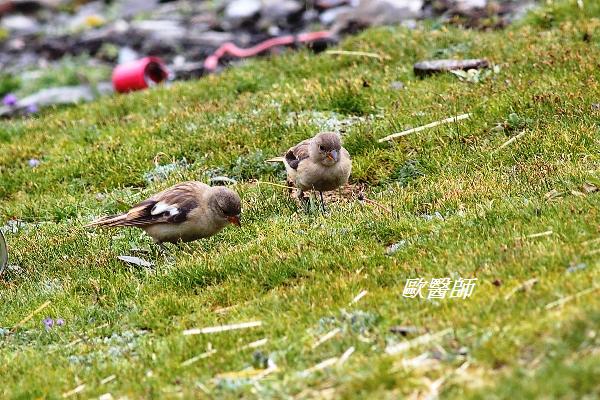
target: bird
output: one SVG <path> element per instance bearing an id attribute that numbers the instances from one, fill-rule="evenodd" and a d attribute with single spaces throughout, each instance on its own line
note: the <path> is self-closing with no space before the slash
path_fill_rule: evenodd
<path id="1" fill-rule="evenodd" d="M 234 191 L 228 188 L 220 186 L 212 187 L 204 183 L 196 181 L 187 181 L 175 185 L 145 200 L 134 206 L 126 213 L 103 217 L 90 223 L 85 227 L 137 227 L 142 229 L 163 249 L 163 243 L 172 243 L 189 242 L 214 235 L 230 224 L 240 227 L 241 201 L 239 195 Z"/>
<path id="2" fill-rule="evenodd" d="M 311 138 L 303 141 L 289 149 L 283 158 L 287 174 L 288 184 L 295 186 L 298 190 L 298 198 L 302 201 L 304 197 L 304 192 L 310 190 L 318 191 L 320 195 L 322 208 L 325 213 L 325 203 L 323 199 L 323 192 L 334 190 L 346 184 L 350 175 L 352 166 L 351 158 L 348 152 L 341 144 L 340 136 L 333 132 L 322 132 Z"/>

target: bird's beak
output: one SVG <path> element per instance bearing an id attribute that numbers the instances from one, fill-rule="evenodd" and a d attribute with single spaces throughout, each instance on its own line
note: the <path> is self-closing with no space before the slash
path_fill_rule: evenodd
<path id="1" fill-rule="evenodd" d="M 230 223 L 235 225 L 239 227 L 241 227 L 240 217 L 238 216 L 231 216 L 227 218 Z"/>
<path id="2" fill-rule="evenodd" d="M 327 158 L 333 161 L 337 161 L 338 159 L 338 152 L 336 150 L 330 151 L 332 152 L 327 153 Z"/>

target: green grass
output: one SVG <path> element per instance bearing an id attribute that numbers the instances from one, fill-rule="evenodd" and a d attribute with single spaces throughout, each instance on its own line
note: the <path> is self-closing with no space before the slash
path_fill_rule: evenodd
<path id="1" fill-rule="evenodd" d="M 10 334 L 0 337 L 0 398 L 56 398 L 82 384 L 86 387 L 75 398 L 92 398 L 108 392 L 116 398 L 396 398 L 429 394 L 434 382 L 443 398 L 596 398 L 600 396 L 600 291 L 584 294 L 549 310 L 546 304 L 599 286 L 600 193 L 584 191 L 586 182 L 600 187 L 600 113 L 592 105 L 599 102 L 598 36 L 582 37 L 598 30 L 600 20 L 578 14 L 572 1 L 570 15 L 551 24 L 525 23 L 501 32 L 474 32 L 455 28 L 429 29 L 378 28 L 346 40 L 340 48 L 385 54 L 386 60 L 294 53 L 249 63 L 216 76 L 45 113 L 35 118 L 2 122 L 0 133 L 0 220 L 24 220 L 21 230 L 7 234 L 12 268 L 0 280 L 0 325 L 9 330 L 47 300 L 51 304 Z M 228 228 L 217 236 L 173 250 L 172 259 L 152 253 L 141 256 L 157 263 L 155 270 L 130 268 L 116 259 L 135 248 L 151 249 L 151 241 L 137 230 L 91 231 L 82 227 L 96 216 L 116 212 L 184 178 L 206 180 L 215 175 L 234 177 L 243 202 L 243 229 Z M 367 197 L 393 209 L 393 214 L 351 198 L 330 203 L 330 215 L 304 214 L 283 188 L 256 184 L 256 180 L 284 183 L 280 170 L 262 163 L 330 123 L 352 117 L 353 125 L 345 125 L 344 143 L 355 160 L 351 183 L 364 186 Z M 420 79 L 413 77 L 412 62 L 442 53 L 451 57 L 486 57 L 501 69 L 475 85 L 449 74 Z M 401 296 L 407 278 L 478 278 L 473 295 L 467 299 L 411 299 Z M 397 355 L 386 355 L 385 346 L 407 340 L 389 328 L 408 324 L 430 334 L 450 328 L 450 334 Z M 391 143 L 377 144 L 377 139 L 394 132 L 466 112 L 474 113 L 471 119 L 414 134 Z M 184 337 L 185 329 L 254 320 L 264 321 L 260 328 Z M 155 168 L 156 157 L 159 164 L 187 160 L 166 178 L 148 183 L 144 176 Z M 268 357 L 279 369 L 255 383 L 240 375 L 219 374 L 266 367 Z M 356 350 L 344 364 L 307 374 L 301 372 L 331 357 L 338 357 L 353 345 Z M 63 318 L 67 324 L 45 331 L 44 317 Z M 315 340 L 336 327 L 341 333 L 314 349 Z M 212 348 L 217 352 L 186 367 L 181 363 Z M 268 343 L 254 350 L 243 346 L 265 337 Z M 406 361 L 423 354 L 427 360 L 413 367 Z M 385 248 L 402 240 L 404 244 L 389 256 Z M 527 290 L 515 290 L 534 277 L 538 282 Z M 348 304 L 363 289 L 369 293 L 355 304 Z M 34 170 L 26 162 L 33 157 L 42 161 Z M 393 81 L 403 81 L 405 90 L 391 89 Z M 522 133 L 518 139 L 501 149 L 503 143 Z M 548 231 L 553 234 L 536 237 L 525 236 Z M 111 374 L 117 379 L 100 383 Z"/>

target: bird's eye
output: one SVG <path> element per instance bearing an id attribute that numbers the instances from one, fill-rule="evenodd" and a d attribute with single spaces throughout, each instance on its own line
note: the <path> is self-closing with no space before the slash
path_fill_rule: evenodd
<path id="1" fill-rule="evenodd" d="M 325 150 L 323 145 L 320 145 L 319 148 L 322 152 L 323 151 Z"/>

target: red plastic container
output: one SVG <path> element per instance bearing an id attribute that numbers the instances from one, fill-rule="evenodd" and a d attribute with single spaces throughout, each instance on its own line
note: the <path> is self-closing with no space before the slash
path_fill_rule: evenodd
<path id="1" fill-rule="evenodd" d="M 156 57 L 147 57 L 128 63 L 119 65 L 113 69 L 112 80 L 114 88 L 117 92 L 123 93 L 131 91 L 140 90 L 147 88 L 163 81 L 168 78 L 168 69 L 161 59 Z"/>

